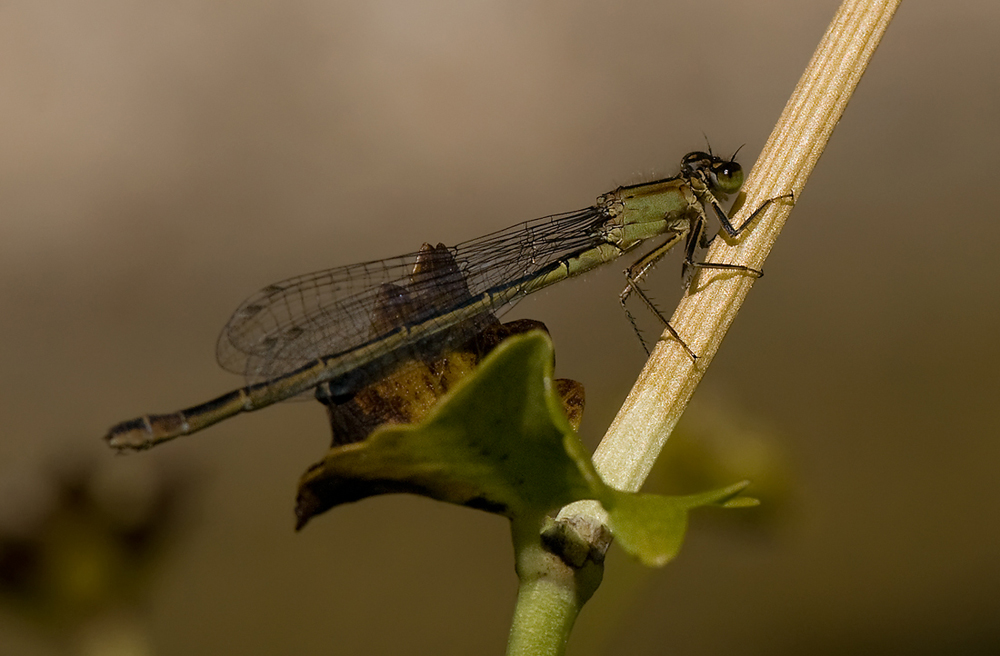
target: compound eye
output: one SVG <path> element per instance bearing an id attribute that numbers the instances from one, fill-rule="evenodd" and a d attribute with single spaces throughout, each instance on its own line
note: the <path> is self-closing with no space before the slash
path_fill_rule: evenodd
<path id="1" fill-rule="evenodd" d="M 712 168 L 714 186 L 719 193 L 724 194 L 732 194 L 738 192 L 742 185 L 744 180 L 744 175 L 741 166 L 734 161 L 716 163 Z"/>

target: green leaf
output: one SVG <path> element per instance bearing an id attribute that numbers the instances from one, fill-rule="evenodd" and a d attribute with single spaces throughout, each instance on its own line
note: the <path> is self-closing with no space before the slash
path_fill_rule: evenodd
<path id="1" fill-rule="evenodd" d="M 409 492 L 494 512 L 508 517 L 537 516 L 580 498 L 594 498 L 593 486 L 602 487 L 588 455 L 567 420 L 552 379 L 552 351 L 549 337 L 538 330 L 506 340 L 484 360 L 475 373 L 458 384 L 422 423 L 382 427 L 360 442 L 331 449 L 326 458 L 307 472 L 301 480 L 297 510 L 300 528 L 313 515 L 340 504 L 383 493 Z"/>
<path id="2" fill-rule="evenodd" d="M 736 496 L 747 483 L 695 495 L 671 497 L 621 492 L 608 487 L 599 477 L 587 452 L 567 420 L 566 411 L 552 379 L 552 348 L 547 334 L 538 330 L 508 338 L 484 359 L 475 372 L 458 382 L 418 424 L 381 426 L 362 441 L 332 448 L 325 459 L 306 472 L 301 482 L 296 510 L 300 528 L 313 516 L 335 506 L 378 494 L 408 492 L 504 515 L 516 523 L 515 534 L 525 536 L 533 532 L 537 539 L 540 517 L 576 500 L 597 499 L 609 512 L 608 527 L 623 548 L 649 566 L 661 566 L 676 556 L 686 531 L 688 510 L 701 506 L 743 507 L 757 502 Z M 558 540 L 550 529 L 549 548 L 564 552 L 563 545 L 575 545 L 583 556 L 566 553 L 561 557 L 579 567 L 587 557 L 588 547 L 568 533 Z"/>
<path id="3" fill-rule="evenodd" d="M 721 489 L 687 496 L 665 496 L 652 494 L 628 493 L 610 489 L 610 493 L 601 501 L 609 513 L 608 525 L 619 545 L 646 565 L 659 567 L 673 559 L 679 552 L 687 526 L 688 511 L 693 508 L 712 505 L 729 508 L 757 505 L 756 499 L 736 496 L 750 483 L 746 481 Z"/>

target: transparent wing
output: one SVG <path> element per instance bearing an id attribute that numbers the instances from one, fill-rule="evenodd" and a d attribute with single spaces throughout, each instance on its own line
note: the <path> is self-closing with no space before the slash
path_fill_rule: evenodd
<path id="1" fill-rule="evenodd" d="M 601 209 L 593 207 L 536 219 L 451 247 L 426 245 L 416 252 L 393 258 L 344 266 L 296 277 L 267 286 L 241 303 L 222 331 L 217 346 L 217 359 L 224 369 L 245 375 L 249 384 L 265 382 L 321 358 L 341 354 L 348 358 L 352 350 L 403 324 L 415 324 L 445 314 L 482 293 L 528 279 L 572 253 L 601 243 L 600 229 L 608 219 Z M 508 307 L 521 298 L 517 295 L 503 304 Z M 502 306 L 489 308 L 495 314 L 506 308 Z"/>

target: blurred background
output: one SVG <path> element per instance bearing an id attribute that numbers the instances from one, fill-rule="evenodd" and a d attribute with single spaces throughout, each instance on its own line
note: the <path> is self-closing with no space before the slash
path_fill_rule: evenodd
<path id="1" fill-rule="evenodd" d="M 514 3 L 285 1 L 74 2 L 14 0 L 0 4 L 0 471 L 7 480 L 2 519 L 22 529 L 53 509 L 51 461 L 84 461 L 103 472 L 129 468 L 135 488 L 112 486 L 112 501 L 150 493 L 145 479 L 184 469 L 187 500 L 140 593 L 128 596 L 150 654 L 501 654 L 516 589 L 507 523 L 499 517 L 411 497 L 383 497 L 339 508 L 295 534 L 292 509 L 298 476 L 324 453 L 330 437 L 321 405 L 295 402 L 237 418 L 146 453 L 115 459 L 100 438 L 117 421 L 201 402 L 242 384 L 214 364 L 215 337 L 239 302 L 265 284 L 313 270 L 412 251 L 424 241 L 454 243 L 537 216 L 584 207 L 614 186 L 674 174 L 681 155 L 710 143 L 721 154 L 736 150 L 749 170 L 839 2 L 580 2 Z M 994 405 L 1000 393 L 1000 239 L 991 156 L 1000 147 L 1000 5 L 991 0 L 908 0 L 899 11 L 749 298 L 647 489 L 692 491 L 695 479 L 756 477 L 765 508 L 750 521 L 722 511 L 697 514 L 679 559 L 662 570 L 645 570 L 612 547 L 603 586 L 581 615 L 569 654 L 997 653 L 1000 649 L 1000 443 Z M 505 316 L 544 320 L 557 345 L 557 375 L 582 381 L 588 389 L 582 436 L 593 449 L 646 359 L 617 302 L 624 262 L 533 296 Z M 0 605 L 0 654 L 60 654 L 59 626 Z M 680 296 L 678 253 L 654 271 L 649 287 L 668 312 Z"/>

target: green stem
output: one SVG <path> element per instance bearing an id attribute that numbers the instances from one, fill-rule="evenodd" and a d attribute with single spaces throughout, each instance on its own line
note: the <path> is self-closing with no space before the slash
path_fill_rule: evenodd
<path id="1" fill-rule="evenodd" d="M 512 521 L 512 529 L 519 586 L 507 651 L 507 656 L 559 656 L 563 654 L 576 618 L 583 606 L 600 584 L 603 573 L 603 563 L 588 559 L 579 567 L 567 563 L 544 547 L 542 536 L 543 518 Z"/>
<path id="2" fill-rule="evenodd" d="M 658 345 L 623 406 L 594 455 L 594 463 L 603 480 L 618 490 L 639 491 L 755 280 L 747 275 L 701 274 L 700 284 L 683 298 L 670 322 L 699 356 L 696 364 L 668 334 Z M 744 187 L 744 206 L 732 219 L 737 226 L 765 200 L 793 191 L 797 200 L 901 0 L 844 0 L 781 116 Z M 706 261 L 741 264 L 760 270 L 788 215 L 792 203 L 772 203 L 746 235 L 737 241 L 716 239 L 706 256 Z M 580 501 L 561 510 L 560 520 L 574 523 L 595 536 L 608 517 L 604 508 L 595 501 Z"/>
<path id="3" fill-rule="evenodd" d="M 673 339 L 661 341 L 593 458 L 603 481 L 620 490 L 637 491 L 642 485 L 662 447 L 712 359 L 754 281 L 750 276 L 705 275 L 682 301 L 670 322 L 700 356 L 696 364 Z M 900 0 L 844 0 L 764 149 L 744 189 L 746 204 L 732 220 L 737 225 L 765 200 L 793 191 L 798 199 L 803 188 L 896 9 Z M 544 549 L 537 524 L 513 529 L 520 587 L 508 649 L 508 655 L 563 655 L 570 631 L 581 608 L 600 583 L 604 545 L 591 542 L 594 548 L 581 568 L 572 567 Z M 745 237 L 734 243 L 718 238 L 707 255 L 707 261 L 745 264 L 759 270 L 790 211 L 792 203 L 772 203 Z M 582 501 L 563 509 L 559 518 L 590 535 L 599 536 L 607 514 L 598 502 Z"/>

